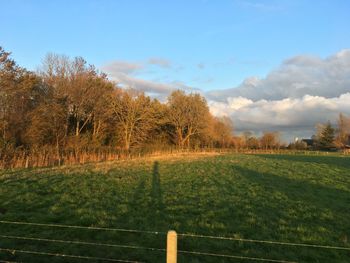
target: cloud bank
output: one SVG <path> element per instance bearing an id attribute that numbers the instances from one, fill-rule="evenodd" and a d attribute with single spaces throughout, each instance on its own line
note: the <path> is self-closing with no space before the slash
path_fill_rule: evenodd
<path id="1" fill-rule="evenodd" d="M 227 97 L 243 97 L 254 100 L 266 99 L 269 100 L 277 100 L 287 98 L 300 98 L 305 95 L 320 96 L 328 98 L 335 97 L 350 91 L 350 49 L 341 51 L 334 55 L 324 59 L 315 56 L 303 55 L 294 57 L 283 62 L 281 66 L 267 75 L 266 78 L 260 79 L 256 77 L 251 77 L 244 80 L 242 84 L 235 88 L 223 90 L 216 90 L 207 93 L 208 97 L 214 100 L 225 101 Z"/>
<path id="2" fill-rule="evenodd" d="M 261 100 L 255 101 L 242 97 L 228 98 L 227 102 L 220 102 L 210 101 L 209 104 L 214 115 L 221 116 L 230 116 L 233 120 L 237 128 L 242 131 L 247 130 L 259 131 L 270 130 L 277 130 L 286 132 L 291 131 L 312 131 L 316 123 L 335 120 L 339 112 L 350 114 L 350 92 L 337 97 L 329 98 L 306 95 L 301 98 L 287 98 L 280 100 Z"/>
<path id="3" fill-rule="evenodd" d="M 340 112 L 350 115 L 350 50 L 342 50 L 334 55 L 324 59 L 315 56 L 303 55 L 293 57 L 283 62 L 282 65 L 262 79 L 255 77 L 246 78 L 240 86 L 231 89 L 211 91 L 207 93 L 211 110 L 216 116 L 225 115 L 231 117 L 238 131 L 249 130 L 257 132 L 267 130 L 278 130 L 286 133 L 286 138 L 299 137 L 308 137 L 312 135 L 316 123 L 336 120 L 337 116 Z"/>
<path id="4" fill-rule="evenodd" d="M 156 58 L 150 58 L 146 61 L 142 62 L 133 62 L 117 60 L 108 63 L 102 67 L 102 71 L 106 72 L 110 79 L 114 80 L 120 85 L 124 87 L 132 88 L 137 90 L 145 92 L 155 97 L 163 99 L 169 94 L 173 91 L 178 89 L 185 90 L 196 90 L 191 87 L 180 81 L 164 82 L 155 81 L 149 80 L 144 79 L 138 76 L 139 75 L 151 69 L 151 67 L 158 67 L 158 69 L 171 70 L 173 67 L 172 63 L 168 60 L 163 58 Z"/>

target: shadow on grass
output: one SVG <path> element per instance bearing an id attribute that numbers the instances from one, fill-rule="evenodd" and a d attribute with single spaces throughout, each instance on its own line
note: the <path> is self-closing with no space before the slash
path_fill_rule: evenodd
<path id="1" fill-rule="evenodd" d="M 348 219 L 350 212 L 350 196 L 349 192 L 315 184 L 302 180 L 287 178 L 269 173 L 264 173 L 237 165 L 232 166 L 233 173 L 243 178 L 235 182 L 238 177 L 212 177 L 211 181 L 215 183 L 216 187 L 226 199 L 217 198 L 222 208 L 216 211 L 216 220 L 226 223 L 224 235 L 232 235 L 237 232 L 245 238 L 287 241 L 301 241 L 304 237 L 319 240 L 315 243 L 322 244 L 323 240 L 327 240 L 323 245 L 349 246 L 347 240 L 349 225 Z M 304 259 L 308 257 L 313 258 L 328 258 L 332 252 L 326 251 L 319 252 L 309 249 L 300 250 L 290 249 L 288 253 L 284 251 L 282 246 L 275 250 L 287 259 Z M 252 253 L 259 252 L 272 247 L 266 245 L 252 244 Z M 335 251 L 336 256 L 344 257 L 344 253 Z M 227 203 L 227 196 L 231 199 L 231 203 Z M 236 252 L 241 249 L 235 246 Z M 230 224 L 229 217 L 234 224 Z M 249 248 L 251 244 L 244 244 Z M 226 204 L 227 208 L 222 210 Z M 261 256 L 260 253 L 254 256 Z"/>
<path id="2" fill-rule="evenodd" d="M 270 159 L 279 160 L 294 161 L 307 163 L 324 164 L 328 165 L 341 167 L 348 168 L 350 169 L 350 158 L 346 157 L 332 156 L 316 156 L 296 155 L 258 155 L 258 156 Z"/>
<path id="3" fill-rule="evenodd" d="M 350 206 L 348 205 L 350 202 L 350 193 L 342 190 L 311 183 L 305 180 L 292 179 L 268 173 L 261 173 L 257 171 L 235 165 L 234 169 L 240 173 L 244 178 L 248 179 L 254 184 L 258 183 L 260 186 L 264 187 L 266 192 L 273 194 L 273 191 L 283 192 L 291 202 L 300 202 L 306 205 L 311 205 L 320 209 L 330 209 L 337 213 L 350 214 Z"/>
<path id="4" fill-rule="evenodd" d="M 128 205 L 130 209 L 126 215 L 129 219 L 134 225 L 139 225 L 141 230 L 142 229 L 149 227 L 153 229 L 159 229 L 166 224 L 165 208 L 162 197 L 162 193 L 160 179 L 159 166 L 159 162 L 155 161 L 153 165 L 151 187 L 149 192 L 149 177 L 142 175 L 139 180 L 139 182 Z"/>
<path id="5" fill-rule="evenodd" d="M 151 203 L 155 212 L 160 213 L 158 212 L 163 212 L 164 208 L 164 204 L 163 203 L 161 186 L 159 168 L 159 162 L 157 161 L 155 161 L 153 165 L 152 181 L 151 198 Z"/>

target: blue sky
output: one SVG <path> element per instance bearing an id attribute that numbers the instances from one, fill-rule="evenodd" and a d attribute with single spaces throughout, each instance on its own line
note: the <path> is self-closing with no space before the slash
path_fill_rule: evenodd
<path id="1" fill-rule="evenodd" d="M 164 94 L 174 88 L 194 88 L 203 92 L 208 99 L 212 112 L 230 115 L 237 124 L 237 129 L 260 130 L 264 128 L 296 130 L 295 134 L 308 135 L 315 123 L 323 120 L 321 116 L 315 116 L 308 127 L 301 121 L 282 125 L 271 122 L 253 124 L 242 117 L 245 112 L 263 112 L 262 100 L 284 103 L 285 98 L 303 103 L 297 107 L 305 106 L 304 96 L 312 95 L 315 101 L 318 95 L 327 100 L 316 107 L 317 112 L 321 106 L 325 113 L 329 111 L 330 99 L 338 99 L 349 91 L 348 67 L 350 59 L 350 0 L 330 0 L 306 1 L 296 0 L 178 0 L 174 1 L 158 0 L 143 1 L 139 0 L 77 0 L 73 1 L 37 0 L 0 0 L 1 12 L 0 45 L 12 53 L 13 58 L 22 66 L 35 70 L 47 52 L 52 52 L 72 56 L 82 56 L 90 63 L 107 72 L 111 78 L 146 91 Z M 345 103 L 343 108 L 334 110 L 326 118 L 333 118 L 341 110 L 350 113 L 350 105 Z M 281 107 L 276 107 L 275 112 L 264 115 L 275 119 L 281 115 Z M 247 115 L 251 118 L 263 118 L 263 116 Z M 239 110 L 245 111 L 237 117 Z M 294 101 L 290 101 L 291 105 L 297 105 Z M 329 78 L 320 80 L 324 75 Z M 335 88 L 332 83 L 338 83 Z M 327 87 L 321 83 L 328 83 Z"/>
<path id="2" fill-rule="evenodd" d="M 138 61 L 154 57 L 164 58 L 176 65 L 177 70 L 161 70 L 141 75 L 146 79 L 183 81 L 188 85 L 203 89 L 229 88 L 237 85 L 248 76 L 263 76 L 287 58 L 299 54 L 313 54 L 325 57 L 347 46 L 350 42 L 350 1 L 323 1 L 274 1 L 232 0 L 212 1 L 208 0 L 174 1 L 100 1 L 96 0 L 74 1 L 41 1 L 1 0 L 1 21 L 0 44 L 13 53 L 13 57 L 21 64 L 33 70 L 47 52 L 63 53 L 72 56 L 82 56 L 90 63 L 100 66 L 109 61 L 117 60 Z M 198 64 L 204 67 L 199 69 Z"/>

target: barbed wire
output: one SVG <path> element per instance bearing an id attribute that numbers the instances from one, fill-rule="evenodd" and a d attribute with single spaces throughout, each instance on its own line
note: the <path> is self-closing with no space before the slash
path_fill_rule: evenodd
<path id="1" fill-rule="evenodd" d="M 247 239 L 242 238 L 226 237 L 214 236 L 184 233 L 178 233 L 177 235 L 179 236 L 186 237 L 205 238 L 210 239 L 223 240 L 238 241 L 256 243 L 263 243 L 281 245 L 296 246 L 303 247 L 322 248 L 329 249 L 346 250 L 350 251 L 350 247 L 342 247 L 336 246 L 320 245 L 301 243 L 284 242 L 274 241 L 265 240 Z"/>
<path id="2" fill-rule="evenodd" d="M 91 260 L 100 260 L 112 262 L 116 262 L 133 263 L 143 263 L 139 261 L 134 261 L 118 259 L 107 258 L 99 257 L 95 257 L 76 255 L 63 254 L 57 253 L 53 253 L 36 251 L 22 250 L 7 248 L 0 248 L 0 251 L 5 251 L 10 253 L 14 255 L 17 253 L 30 254 L 36 255 L 53 256 L 60 257 L 73 258 Z"/>
<path id="3" fill-rule="evenodd" d="M 130 229 L 114 228 L 94 227 L 81 226 L 71 225 L 54 224 L 38 223 L 25 222 L 11 221 L 7 221 L 1 220 L 0 223 L 5 224 L 27 225 L 35 226 L 52 227 L 66 228 L 79 229 L 97 230 L 110 231 L 128 232 L 137 233 L 152 234 L 158 235 L 160 234 L 165 235 L 168 233 L 166 232 L 153 231 L 141 230 Z"/>
<path id="4" fill-rule="evenodd" d="M 298 262 L 292 261 L 281 260 L 271 259 L 262 258 L 250 257 L 234 255 L 223 254 L 211 253 L 194 251 L 178 250 L 178 253 L 189 254 L 197 255 L 202 256 L 210 256 L 219 257 L 232 258 L 246 260 L 250 260 L 266 262 L 283 263 L 296 263 Z"/>
<path id="5" fill-rule="evenodd" d="M 167 249 L 148 247 L 129 245 L 123 245 L 115 244 L 103 243 L 89 242 L 77 240 L 68 240 L 48 239 L 44 238 L 28 237 L 18 236 L 0 235 L 0 237 L 5 238 L 12 239 L 25 240 L 38 241 L 51 242 L 62 243 L 71 244 L 84 245 L 101 246 L 132 249 L 141 249 L 145 250 L 158 251 L 165 252 L 166 250 Z"/>

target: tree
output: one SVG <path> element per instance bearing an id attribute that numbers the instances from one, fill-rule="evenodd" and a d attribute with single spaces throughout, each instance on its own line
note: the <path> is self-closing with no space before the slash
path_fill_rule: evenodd
<path id="1" fill-rule="evenodd" d="M 212 140 L 213 140 L 216 147 L 228 147 L 232 140 L 233 132 L 233 124 L 231 119 L 225 116 L 223 117 L 214 117 L 210 125 L 211 129 L 212 129 L 211 134 L 212 132 Z"/>
<path id="2" fill-rule="evenodd" d="M 260 143 L 262 147 L 263 148 L 267 150 L 268 149 L 278 148 L 280 144 L 279 137 L 279 133 L 277 132 L 264 132 L 262 137 L 260 139 Z"/>
<path id="3" fill-rule="evenodd" d="M 67 126 L 67 116 L 68 116 L 65 104 L 65 101 L 59 101 L 49 100 L 40 105 L 34 110 L 30 114 L 31 123 L 27 132 L 27 136 L 32 146 L 54 145 L 56 149 L 56 153 L 60 161 L 60 150 L 64 143 L 66 136 Z"/>
<path id="4" fill-rule="evenodd" d="M 70 104 L 70 108 L 72 119 L 75 124 L 75 136 L 78 137 L 88 124 L 92 122 L 93 117 L 93 113 L 95 105 L 98 100 L 99 96 L 99 90 L 96 84 L 96 80 L 98 77 L 97 73 L 92 66 L 87 67 L 85 59 L 78 57 L 71 61 L 70 70 L 71 71 L 70 78 L 70 83 L 68 92 L 68 96 Z"/>
<path id="5" fill-rule="evenodd" d="M 294 142 L 289 144 L 288 147 L 289 149 L 296 150 L 306 150 L 307 148 L 307 143 L 303 141 L 299 140 L 297 140 Z"/>
<path id="6" fill-rule="evenodd" d="M 336 146 L 340 148 L 344 148 L 345 146 L 349 144 L 350 128 L 350 118 L 348 118 L 341 113 L 340 113 L 338 118 L 337 125 L 337 132 L 336 136 L 335 141 Z"/>
<path id="7" fill-rule="evenodd" d="M 330 122 L 328 122 L 328 123 L 324 125 L 318 136 L 318 144 L 319 148 L 324 150 L 328 150 L 334 147 L 335 134 L 335 130 L 332 126 Z"/>
<path id="8" fill-rule="evenodd" d="M 255 137 L 252 131 L 244 131 L 241 136 L 244 142 L 245 147 L 249 149 L 258 149 L 260 148 L 260 144 L 259 139 Z"/>
<path id="9" fill-rule="evenodd" d="M 116 90 L 111 102 L 112 107 L 117 123 L 117 132 L 122 143 L 124 149 L 128 151 L 133 145 L 138 144 L 144 141 L 147 137 L 149 132 L 154 125 L 155 121 L 154 114 L 154 110 L 150 97 L 146 96 L 142 93 L 139 93 L 132 90 Z"/>
<path id="10" fill-rule="evenodd" d="M 247 148 L 252 149 L 259 149 L 260 145 L 259 141 L 256 137 L 252 136 L 251 137 L 250 136 L 246 142 L 246 144 Z"/>
<path id="11" fill-rule="evenodd" d="M 25 140 L 23 131 L 25 131 L 29 123 L 28 115 L 40 102 L 43 99 L 47 92 L 46 87 L 38 76 L 18 66 L 10 57 L 10 53 L 4 51 L 4 49 L 0 47 L 0 122 L 1 136 L 3 141 L 6 142 L 12 141 L 15 145 L 19 145 L 23 144 Z"/>
<path id="12" fill-rule="evenodd" d="M 72 59 L 64 55 L 48 54 L 45 58 L 40 72 L 47 85 L 51 87 L 54 98 L 66 101 L 67 110 L 69 115 L 68 124 L 68 132 L 70 132 L 78 138 L 83 131 L 88 134 L 92 134 L 92 138 L 96 140 L 104 136 L 101 136 L 107 125 L 109 119 L 107 115 L 111 115 L 111 110 L 108 103 L 112 94 L 115 85 L 107 79 L 106 75 L 100 73 L 92 66 L 88 64 L 83 58 L 79 57 Z"/>
<path id="13" fill-rule="evenodd" d="M 193 136 L 198 135 L 204 131 L 208 124 L 207 120 L 208 120 L 210 115 L 209 110 L 205 98 L 197 94 L 191 94 L 187 95 L 182 91 L 177 90 L 173 92 L 168 98 L 168 112 L 167 116 L 169 124 L 172 125 L 173 129 L 172 135 L 175 140 L 177 145 L 181 148 L 184 148 L 184 146 L 190 147 L 190 140 Z"/>
<path id="14" fill-rule="evenodd" d="M 243 149 L 245 147 L 245 143 L 243 138 L 240 136 L 234 136 L 232 140 L 233 145 L 236 150 Z"/>
<path id="15" fill-rule="evenodd" d="M 161 149 L 172 144 L 172 140 L 171 131 L 172 128 L 168 121 L 167 115 L 168 113 L 168 109 L 166 104 L 162 103 L 156 99 L 155 98 L 152 102 L 152 107 L 154 110 L 154 125 L 148 134 L 148 138 L 146 142 L 144 143 L 148 145 L 145 147 L 150 147 L 154 148 Z"/>

